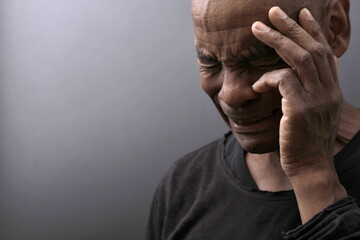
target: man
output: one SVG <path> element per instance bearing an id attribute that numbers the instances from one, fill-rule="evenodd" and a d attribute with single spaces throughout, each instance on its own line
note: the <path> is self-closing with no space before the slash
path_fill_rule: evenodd
<path id="1" fill-rule="evenodd" d="M 195 45 L 199 57 L 201 86 L 212 100 L 231 130 L 225 137 L 183 157 L 170 170 L 163 179 L 155 194 L 149 224 L 147 239 L 209 239 L 360 239 L 360 212 L 356 203 L 360 198 L 360 111 L 343 100 L 337 76 L 337 60 L 347 49 L 350 37 L 349 0 L 192 0 L 192 12 L 196 38 Z"/>

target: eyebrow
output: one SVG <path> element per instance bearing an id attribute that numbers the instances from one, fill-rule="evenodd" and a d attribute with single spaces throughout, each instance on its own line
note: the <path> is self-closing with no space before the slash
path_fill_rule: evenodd
<path id="1" fill-rule="evenodd" d="M 200 58 L 198 59 L 205 63 L 210 62 L 215 62 L 217 61 L 216 58 L 210 56 L 204 52 L 204 49 L 198 49 L 197 47 L 196 51 L 197 53 L 197 57 Z"/>
<path id="2" fill-rule="evenodd" d="M 274 49 L 267 46 L 265 46 L 260 49 L 259 48 L 259 53 L 254 53 L 253 51 L 249 50 L 250 55 L 247 56 L 242 54 L 238 54 L 232 55 L 232 58 L 237 59 L 244 62 L 250 61 L 254 61 L 263 59 L 267 57 L 279 57 Z M 202 48 L 196 48 L 197 56 L 199 60 L 205 63 L 208 62 L 216 62 L 218 61 L 216 57 L 212 57 L 210 53 L 206 53 L 206 50 Z"/>

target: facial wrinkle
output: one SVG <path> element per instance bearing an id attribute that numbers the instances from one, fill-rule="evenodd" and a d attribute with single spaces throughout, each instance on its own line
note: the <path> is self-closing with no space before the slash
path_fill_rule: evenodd
<path id="1" fill-rule="evenodd" d="M 203 1 L 197 0 L 193 0 L 193 11 L 192 13 L 194 26 L 202 28 L 204 31 L 211 32 L 225 31 L 234 29 L 247 27 L 250 28 L 253 23 L 258 20 L 262 20 L 266 24 L 271 25 L 267 15 L 268 10 L 273 6 L 279 5 L 292 18 L 297 21 L 299 11 L 303 8 L 311 9 L 315 7 L 313 2 L 308 0 L 303 1 L 297 0 L 287 4 L 277 0 L 270 1 L 246 0 L 225 0 L 221 1 L 215 0 L 207 0 Z M 259 19 L 259 12 L 254 12 L 254 9 L 259 9 L 259 11 L 264 12 L 262 19 Z M 323 6 L 324 1 L 319 5 Z M 316 4 L 318 8 L 320 6 Z"/>
<path id="2" fill-rule="evenodd" d="M 213 18 L 210 16 L 214 15 L 213 9 L 214 1 L 212 0 L 207 0 L 201 1 L 197 0 L 193 0 L 192 3 L 192 8 L 193 6 L 192 13 L 194 26 L 199 27 L 205 30 L 206 32 L 209 28 L 209 23 L 208 25 L 206 19 L 211 18 Z M 215 17 L 217 16 L 212 16 Z"/>

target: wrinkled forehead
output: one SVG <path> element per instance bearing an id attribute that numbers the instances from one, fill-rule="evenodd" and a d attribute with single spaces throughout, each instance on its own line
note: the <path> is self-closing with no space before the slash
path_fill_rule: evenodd
<path id="1" fill-rule="evenodd" d="M 200 27 L 204 30 L 209 31 L 215 31 L 250 26 L 254 22 L 258 20 L 268 23 L 268 12 L 271 7 L 276 6 L 280 7 L 290 16 L 296 20 L 298 13 L 302 8 L 306 7 L 314 14 L 315 18 L 320 17 L 320 15 L 323 11 L 325 6 L 324 2 L 329 0 L 192 0 L 192 13 L 194 25 L 196 27 Z"/>

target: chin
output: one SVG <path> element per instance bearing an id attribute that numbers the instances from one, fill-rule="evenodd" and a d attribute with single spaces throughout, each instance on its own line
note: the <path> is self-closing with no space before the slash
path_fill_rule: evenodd
<path id="1" fill-rule="evenodd" d="M 250 153 L 259 154 L 261 154 L 273 152 L 278 150 L 279 148 L 279 136 L 277 132 L 276 133 L 262 134 L 253 134 L 249 135 L 239 134 L 235 132 L 233 132 L 234 135 L 241 146 L 244 150 Z"/>

